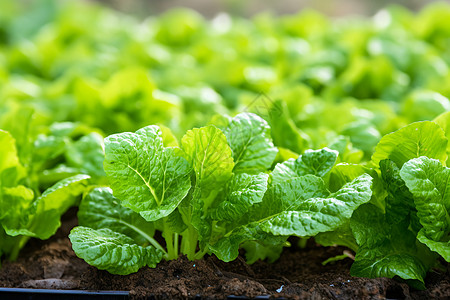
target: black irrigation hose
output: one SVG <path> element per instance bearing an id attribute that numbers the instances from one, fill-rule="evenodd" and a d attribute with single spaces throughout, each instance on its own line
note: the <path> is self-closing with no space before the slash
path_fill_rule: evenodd
<path id="1" fill-rule="evenodd" d="M 116 300 L 129 299 L 129 291 L 96 291 L 74 290 L 64 290 L 42 289 L 14 288 L 0 288 L 0 299 L 29 300 L 72 300 L 91 299 Z M 250 298 L 243 296 L 235 296 L 231 295 L 226 298 L 229 300 L 241 300 L 256 299 L 261 300 L 270 298 L 270 296 L 258 296 L 254 298 Z M 191 299 L 199 300 L 203 299 L 199 294 Z M 154 297 L 150 297 L 147 299 L 154 299 Z"/>
<path id="2" fill-rule="evenodd" d="M 63 290 L 41 289 L 12 288 L 0 288 L 0 299 L 29 300 L 39 300 L 50 299 L 48 300 L 62 299 L 66 300 L 91 299 L 116 300 L 129 299 L 129 292 L 125 291 L 96 291 L 74 290 Z"/>

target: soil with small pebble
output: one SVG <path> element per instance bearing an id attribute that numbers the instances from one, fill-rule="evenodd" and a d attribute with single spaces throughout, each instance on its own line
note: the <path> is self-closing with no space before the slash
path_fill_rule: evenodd
<path id="1" fill-rule="evenodd" d="M 88 265 L 74 254 L 67 236 L 71 228 L 76 225 L 76 210 L 72 209 L 63 218 L 63 225 L 56 235 L 47 241 L 31 240 L 16 262 L 5 262 L 0 270 L 0 287 L 47 288 L 56 289 L 111 290 L 129 291 L 132 299 L 143 299 L 150 297 L 154 299 L 186 299 L 201 296 L 201 299 L 224 299 L 231 295 L 253 297 L 265 295 L 290 299 L 450 299 L 450 274 L 449 265 L 445 263 L 446 271 L 431 271 L 426 279 L 427 291 L 417 291 L 400 282 L 387 278 L 371 279 L 351 277 L 349 273 L 352 260 L 349 258 L 322 266 L 322 262 L 331 257 L 342 254 L 345 248 L 339 247 L 319 247 L 311 238 L 306 248 L 301 249 L 297 247 L 286 248 L 279 260 L 272 264 L 260 261 L 248 266 L 242 256 L 230 263 L 225 263 L 212 256 L 206 256 L 204 260 L 190 261 L 183 256 L 177 260 L 160 263 L 155 269 L 143 268 L 137 273 L 126 276 L 112 275 L 105 271 L 98 270 Z"/>

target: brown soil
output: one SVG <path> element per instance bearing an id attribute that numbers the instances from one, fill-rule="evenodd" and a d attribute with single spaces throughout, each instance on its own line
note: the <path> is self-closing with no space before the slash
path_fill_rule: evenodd
<path id="1" fill-rule="evenodd" d="M 275 263 L 258 262 L 252 265 L 247 265 L 242 257 L 230 263 L 225 263 L 212 256 L 200 261 L 190 261 L 181 256 L 178 260 L 160 263 L 156 269 L 144 268 L 137 273 L 126 276 L 112 275 L 104 271 L 97 270 L 75 256 L 67 236 L 70 230 L 76 223 L 74 210 L 65 215 L 63 226 L 54 237 L 47 241 L 30 240 L 17 262 L 5 262 L 0 272 L 0 287 L 52 288 L 63 289 L 112 290 L 130 291 L 131 298 L 145 298 L 151 296 L 158 299 L 174 299 L 194 298 L 199 295 L 204 299 L 223 299 L 230 295 L 253 297 L 263 295 L 293 299 L 450 299 L 450 274 L 448 266 L 446 271 L 432 272 L 427 276 L 427 291 L 416 291 L 404 284 L 391 279 L 369 279 L 350 277 L 349 272 L 352 260 L 348 258 L 322 267 L 322 262 L 329 257 L 342 254 L 345 249 L 340 247 L 323 248 L 310 241 L 305 249 L 292 248 L 286 249 L 279 260 Z"/>

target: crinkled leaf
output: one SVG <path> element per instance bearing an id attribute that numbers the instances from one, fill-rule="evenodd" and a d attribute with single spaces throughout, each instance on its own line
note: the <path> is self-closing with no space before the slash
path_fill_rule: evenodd
<path id="1" fill-rule="evenodd" d="M 261 229 L 267 232 L 277 235 L 313 236 L 319 233 L 333 230 L 344 224 L 351 216 L 354 210 L 360 205 L 369 201 L 371 197 L 372 193 L 371 189 L 372 179 L 369 175 L 364 174 L 344 186 L 338 191 L 325 198 L 309 198 L 298 202 L 295 206 L 265 220 L 260 223 Z M 286 189 L 282 192 L 289 196 L 292 192 Z M 279 197 L 284 194 L 275 192 L 274 196 Z M 293 201 L 297 200 L 294 197 Z"/>
<path id="2" fill-rule="evenodd" d="M 251 206 L 262 201 L 262 199 L 267 189 L 268 174 L 262 173 L 255 175 L 246 174 L 245 172 L 240 174 L 235 174 L 227 185 L 223 193 L 219 194 L 214 203 L 212 210 L 209 214 L 209 218 L 213 220 L 233 222 L 243 216 Z"/>
<path id="3" fill-rule="evenodd" d="M 195 187 L 191 196 L 191 202 L 184 202 L 188 207 L 180 211 L 185 217 L 187 223 L 191 223 L 198 231 L 200 240 L 207 238 L 211 230 L 210 225 L 204 218 L 208 208 L 212 203 L 217 195 L 231 178 L 234 165 L 231 150 L 227 143 L 226 137 L 221 130 L 213 126 L 206 126 L 208 127 L 197 128 L 188 131 L 182 139 L 181 143 L 186 157 L 193 167 L 195 175 Z"/>
<path id="4" fill-rule="evenodd" d="M 181 143 L 188 160 L 194 168 L 196 179 L 196 186 L 205 191 L 209 191 L 221 188 L 223 183 L 227 182 L 231 178 L 234 165 L 231 150 L 224 135 L 221 130 L 213 126 L 206 126 L 208 127 L 196 128 L 188 131 L 182 139 Z"/>
<path id="5" fill-rule="evenodd" d="M 400 172 L 400 175 L 413 195 L 418 217 L 420 222 L 423 227 L 419 234 L 421 240 L 427 242 L 430 240 L 436 243 L 429 243 L 449 262 L 450 256 L 448 256 L 450 249 L 448 244 L 450 233 L 450 168 L 445 167 L 437 160 L 431 159 L 427 157 L 420 157 L 411 160 L 404 164 Z M 438 248 L 436 242 L 445 242 Z"/>
<path id="6" fill-rule="evenodd" d="M 241 113 L 232 119 L 228 126 L 225 128 L 224 133 L 232 151 L 235 165 L 234 168 L 234 172 L 244 172 L 251 173 L 264 171 L 271 167 L 278 151 L 276 147 L 273 145 L 270 133 L 270 128 L 265 120 L 254 114 L 250 113 Z"/>
<path id="7" fill-rule="evenodd" d="M 262 202 L 255 205 L 248 217 L 241 220 L 247 222 L 233 229 L 209 248 L 221 259 L 227 261 L 232 260 L 237 257 L 239 247 L 243 242 L 251 240 L 260 241 L 272 246 L 281 245 L 289 235 L 312 236 L 318 233 L 333 230 L 347 222 L 353 211 L 360 205 L 370 200 L 371 192 L 371 176 L 363 175 L 346 185 L 338 192 L 330 195 L 326 189 L 321 178 L 311 175 L 306 175 L 280 183 L 269 188 Z"/>
<path id="8" fill-rule="evenodd" d="M 104 168 L 115 196 L 120 199 L 121 204 L 139 213 L 148 221 L 154 221 L 167 216 L 174 210 L 187 194 L 191 186 L 189 174 L 191 169 L 187 161 L 182 157 L 176 155 L 174 148 L 164 148 L 161 130 L 156 126 L 147 126 L 133 133 L 126 132 L 109 136 L 105 140 L 105 155 Z"/>
<path id="9" fill-rule="evenodd" d="M 326 188 L 324 181 L 320 178 L 312 175 L 306 175 L 304 176 L 290 179 L 271 186 L 267 191 L 261 203 L 254 205 L 250 211 L 250 220 L 253 221 L 262 220 L 269 217 L 274 216 L 285 211 L 294 211 L 302 202 L 312 198 L 325 198 L 329 196 L 329 192 Z"/>
<path id="10" fill-rule="evenodd" d="M 125 275 L 136 272 L 143 266 L 155 267 L 162 259 L 163 253 L 151 246 L 143 247 L 136 244 L 133 239 L 123 234 L 115 232 L 107 228 L 97 230 L 86 227 L 80 226 L 73 228 L 69 236 L 73 249 L 78 257 L 82 258 L 89 264 L 101 270 L 106 270 L 112 274 Z"/>
<path id="11" fill-rule="evenodd" d="M 119 200 L 113 196 L 111 188 L 96 188 L 88 193 L 82 201 L 79 207 L 78 215 L 79 225 L 83 226 L 87 226 L 93 229 L 97 229 L 108 228 L 115 232 L 120 233 L 132 238 L 136 243 L 141 245 L 149 241 L 147 237 L 153 233 L 154 229 L 152 223 L 148 222 L 139 214 L 128 208 L 121 205 Z"/>
<path id="12" fill-rule="evenodd" d="M 443 163 L 445 163 L 447 159 L 446 147 L 448 142 L 443 130 L 436 123 L 428 121 L 419 122 L 413 123 L 383 137 L 378 144 L 372 157 L 373 162 L 378 165 L 381 160 L 388 159 L 394 161 L 399 168 L 408 160 L 422 156 L 426 156 L 432 158 L 437 159 Z"/>
<path id="13" fill-rule="evenodd" d="M 351 275 L 358 277 L 375 278 L 382 277 L 393 278 L 397 276 L 408 281 L 409 284 L 420 289 L 425 289 L 424 280 L 425 276 L 428 269 L 424 265 L 416 255 L 408 253 L 407 247 L 416 247 L 412 242 L 402 246 L 403 251 L 397 250 L 398 246 L 392 244 L 389 240 L 384 243 L 379 245 L 375 248 L 365 246 L 361 246 L 358 250 L 355 260 L 351 268 Z"/>
<path id="14" fill-rule="evenodd" d="M 411 194 L 400 175 L 400 170 L 393 161 L 386 159 L 379 162 L 383 183 L 388 194 L 385 201 L 386 207 L 386 219 L 391 224 L 402 222 L 406 219 L 409 220 L 409 217 L 416 211 L 412 194 Z"/>
<path id="15" fill-rule="evenodd" d="M 280 244 L 280 237 L 275 237 L 271 234 L 263 231 L 260 226 L 260 222 L 262 222 L 270 216 L 276 215 L 286 210 L 294 209 L 300 202 L 312 197 L 326 197 L 329 193 L 326 189 L 322 179 L 312 175 L 308 175 L 292 179 L 271 187 L 264 196 L 263 201 L 252 206 L 247 214 L 244 215 L 242 219 L 234 223 L 229 232 L 215 244 L 209 247 L 220 259 L 234 260 L 237 256 L 239 247 L 243 242 L 250 240 L 261 241 L 262 239 L 273 241 L 268 245 L 276 245 Z"/>
<path id="16" fill-rule="evenodd" d="M 371 203 L 375 205 L 384 210 L 385 206 L 385 200 L 387 193 L 383 185 L 383 182 L 380 177 L 376 170 L 359 164 L 340 163 L 335 165 L 331 171 L 328 179 L 330 191 L 334 192 L 341 188 L 345 184 L 353 180 L 357 177 L 365 173 L 369 174 L 373 178 L 372 188 L 371 186 L 372 192 Z"/>
<path id="17" fill-rule="evenodd" d="M 337 151 L 326 148 L 318 150 L 307 150 L 295 160 L 294 159 L 290 159 L 282 163 L 276 165 L 271 175 L 272 181 L 274 183 L 278 183 L 291 178 L 302 176 L 309 174 L 322 177 L 330 171 L 335 163 L 339 153 Z"/>
<path id="18" fill-rule="evenodd" d="M 422 289 L 424 288 L 424 278 L 428 270 L 434 262 L 434 255 L 419 243 L 416 243 L 415 235 L 408 229 L 408 223 L 404 222 L 400 224 L 389 224 L 386 220 L 384 214 L 376 207 L 370 204 L 366 204 L 356 210 L 351 220 L 351 227 L 359 246 L 351 271 L 352 276 L 366 277 L 370 278 L 385 277 L 392 278 L 398 276 L 405 280 L 409 281 L 409 284 Z"/>

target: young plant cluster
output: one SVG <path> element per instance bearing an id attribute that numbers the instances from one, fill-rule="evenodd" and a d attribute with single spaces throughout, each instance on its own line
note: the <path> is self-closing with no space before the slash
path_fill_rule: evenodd
<path id="1" fill-rule="evenodd" d="M 228 124 L 221 128 L 211 125 L 190 130 L 183 136 L 179 147 L 177 141 L 168 131 L 164 133 L 157 125 L 147 126 L 133 133 L 122 133 L 109 136 L 105 140 L 105 156 L 104 167 L 112 189 L 98 188 L 89 193 L 80 205 L 79 220 L 81 226 L 74 229 L 69 236 L 76 254 L 94 266 L 119 274 L 127 274 L 136 271 L 144 265 L 154 266 L 162 259 L 176 259 L 180 253 L 186 254 L 189 259 L 200 259 L 207 253 L 213 253 L 224 261 L 235 260 L 241 245 L 253 250 L 248 253 L 248 260 L 268 257 L 273 260 L 277 258 L 290 235 L 306 237 L 334 230 L 348 221 L 355 209 L 370 200 L 372 179 L 368 174 L 361 174 L 342 184 L 332 194 L 325 178 L 337 160 L 338 152 L 327 148 L 306 152 L 296 160 L 292 159 L 275 165 L 273 171 L 269 171 L 279 150 L 273 145 L 268 124 L 262 118 L 250 113 L 242 113 L 228 120 Z M 155 230 L 160 230 L 165 241 L 165 248 L 154 239 Z"/>
<path id="2" fill-rule="evenodd" d="M 206 254 L 213 254 L 226 262 L 237 258 L 240 247 L 244 248 L 249 263 L 261 259 L 277 260 L 289 236 L 315 237 L 317 242 L 326 245 L 344 245 L 355 251 L 356 255 L 351 271 L 354 276 L 375 277 L 401 277 L 417 288 L 424 288 L 424 278 L 428 270 L 437 265 L 439 255 L 449 262 L 450 206 L 449 190 L 450 170 L 445 165 L 448 160 L 448 126 L 450 122 L 450 113 L 444 114 L 434 122 L 428 121 L 413 123 L 381 139 L 370 162 L 363 164 L 351 164 L 340 161 L 343 153 L 335 149 L 308 150 L 298 157 L 284 160 L 270 139 L 270 127 L 262 118 L 250 113 L 242 113 L 218 127 L 213 125 L 192 129 L 185 134 L 180 143 L 166 130 L 154 125 L 145 127 L 133 133 L 114 134 L 105 139 L 105 169 L 111 188 L 95 188 L 81 202 L 79 214 L 80 226 L 73 229 L 69 236 L 76 254 L 90 264 L 115 274 L 129 274 L 146 265 L 153 267 L 163 259 L 175 259 L 182 253 L 192 260 L 201 258 Z M 164 243 L 154 237 L 157 230 L 163 233 Z M 274 164 L 275 159 L 283 161 Z"/>

